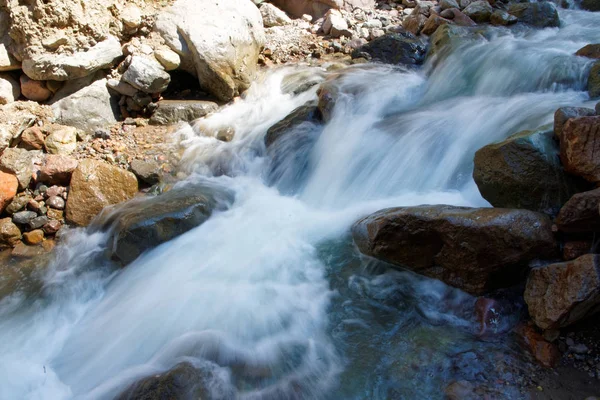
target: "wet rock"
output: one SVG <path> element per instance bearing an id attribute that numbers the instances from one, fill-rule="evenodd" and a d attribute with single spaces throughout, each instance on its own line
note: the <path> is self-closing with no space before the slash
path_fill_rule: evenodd
<path id="1" fill-rule="evenodd" d="M 40 128 L 36 126 L 34 126 L 24 130 L 21 136 L 21 142 L 19 146 L 27 150 L 41 150 L 44 148 L 45 138 L 44 134 Z"/>
<path id="2" fill-rule="evenodd" d="M 286 25 L 292 22 L 285 12 L 281 10 L 274 5 L 269 3 L 262 3 L 260 6 L 260 10 L 263 21 L 263 25 L 266 27 L 270 27 Z"/>
<path id="3" fill-rule="evenodd" d="M 362 253 L 429 277 L 434 278 L 473 294 L 481 294 L 496 288 L 511 285 L 520 279 L 529 262 L 535 259 L 555 257 L 556 251 L 550 220 L 545 215 L 525 210 L 473 208 L 439 205 L 433 206 L 404 207 L 381 210 L 357 222 L 352 229 L 353 239 Z"/>
<path id="4" fill-rule="evenodd" d="M 265 146 L 268 148 L 290 131 L 297 126 L 304 123 L 320 123 L 321 119 L 321 114 L 315 101 L 311 101 L 296 109 L 283 119 L 268 129 L 265 138 Z"/>
<path id="5" fill-rule="evenodd" d="M 77 148 L 77 129 L 70 126 L 58 126 L 54 125 L 51 132 L 45 139 L 45 147 L 48 153 L 56 155 L 67 155 L 72 153 Z"/>
<path id="6" fill-rule="evenodd" d="M 50 208 L 47 211 L 47 215 L 50 220 L 53 221 L 51 220 L 62 221 L 64 218 L 64 213 L 62 210 L 58 210 Z"/>
<path id="7" fill-rule="evenodd" d="M 49 185 L 67 185 L 70 181 L 72 173 L 78 165 L 78 161 L 73 158 L 63 155 L 53 155 L 51 154 L 46 156 L 45 161 L 40 170 L 38 180 Z"/>
<path id="8" fill-rule="evenodd" d="M 456 44 L 463 43 L 467 41 L 476 41 L 482 38 L 477 28 L 472 29 L 466 26 L 453 25 L 449 24 L 441 25 L 430 38 L 430 43 L 427 57 L 438 55 L 443 51 L 445 52 L 451 50 Z M 451 11 L 446 9 L 443 13 Z M 444 14 L 445 17 L 448 14 Z"/>
<path id="9" fill-rule="evenodd" d="M 306 92 L 315 86 L 321 83 L 325 80 L 325 76 L 314 71 L 310 70 L 302 70 L 295 73 L 289 74 L 282 79 L 281 88 L 282 93 L 298 95 L 298 94 Z"/>
<path id="10" fill-rule="evenodd" d="M 56 233 L 61 229 L 62 225 L 58 220 L 49 220 L 43 227 L 42 229 L 45 234 L 50 235 L 56 234 Z"/>
<path id="11" fill-rule="evenodd" d="M 19 83 L 9 75 L 5 74 L 0 74 L 0 105 L 4 105 L 13 102 L 19 98 L 20 94 L 20 90 Z"/>
<path id="12" fill-rule="evenodd" d="M 34 246 L 25 245 L 24 243 L 20 242 L 16 244 L 11 253 L 12 256 L 16 258 L 34 258 L 38 257 L 42 255 L 46 252 L 43 247 L 38 245 Z"/>
<path id="13" fill-rule="evenodd" d="M 22 75 L 20 78 L 20 86 L 22 95 L 26 98 L 30 100 L 39 102 L 43 102 L 47 100 L 52 96 L 52 92 L 48 89 L 43 81 L 39 81 L 30 79 L 27 75 Z"/>
<path id="14" fill-rule="evenodd" d="M 42 227 L 49 222 L 49 220 L 47 216 L 38 216 L 38 217 L 31 219 L 28 223 L 28 227 L 33 230 L 38 229 Z M 14 220 L 14 215 L 13 218 Z"/>
<path id="15" fill-rule="evenodd" d="M 452 21 L 435 14 L 432 14 L 427 20 L 424 25 L 421 33 L 425 35 L 430 35 L 434 33 L 441 25 L 448 23 L 452 23 Z"/>
<path id="16" fill-rule="evenodd" d="M 197 368 L 188 362 L 184 362 L 177 365 L 170 370 L 159 374 L 155 374 L 136 382 L 115 398 L 115 400 L 130 400 L 134 399 L 153 400 L 176 399 L 199 399 L 206 400 L 231 399 L 235 398 L 234 390 L 220 383 L 217 370 L 210 368 Z M 218 396 L 213 396 L 211 389 L 218 393 Z"/>
<path id="17" fill-rule="evenodd" d="M 585 10 L 592 11 L 596 11 L 596 12 L 600 11 L 600 1 L 598 0 L 582 0 L 581 3 L 581 8 Z"/>
<path id="18" fill-rule="evenodd" d="M 587 116 L 595 116 L 596 114 L 594 109 L 581 107 L 561 107 L 555 112 L 554 117 L 554 132 L 557 138 L 561 140 L 563 128 L 566 123 L 569 119 Z"/>
<path id="19" fill-rule="evenodd" d="M 51 208 L 55 209 L 62 210 L 65 208 L 65 202 L 63 198 L 58 196 L 50 196 L 46 201 L 46 205 Z"/>
<path id="20" fill-rule="evenodd" d="M 458 9 L 460 8 L 459 4 L 457 0 L 441 0 L 440 2 L 440 6 L 442 10 L 444 10 L 454 8 Z"/>
<path id="21" fill-rule="evenodd" d="M 15 175 L 8 173 L 0 171 L 0 215 L 4 211 L 7 206 L 11 203 L 17 192 L 18 186 L 18 181 Z"/>
<path id="22" fill-rule="evenodd" d="M 595 59 L 600 59 L 600 44 L 589 44 L 578 50 L 575 54 L 578 56 L 580 56 Z"/>
<path id="23" fill-rule="evenodd" d="M 486 1 L 481 0 L 470 3 L 462 12 L 476 22 L 480 23 L 489 22 L 493 9 L 491 5 Z"/>
<path id="24" fill-rule="evenodd" d="M 342 36 L 352 37 L 352 33 L 349 29 L 348 25 L 346 21 L 343 17 L 340 11 L 333 9 L 327 12 L 322 26 L 322 29 L 325 35 L 329 35 L 334 38 L 338 38 Z"/>
<path id="25" fill-rule="evenodd" d="M 118 108 L 116 102 L 112 100 L 107 87 L 107 83 L 106 79 L 101 79 L 92 83 L 86 78 L 71 82 L 58 91 L 53 99 L 52 107 L 57 123 L 78 128 L 88 133 L 92 132 L 96 129 L 105 127 L 116 123 L 116 111 Z"/>
<path id="26" fill-rule="evenodd" d="M 138 179 L 149 185 L 153 185 L 159 182 L 160 176 L 160 167 L 157 162 L 151 161 L 144 161 L 135 159 L 131 163 L 131 169 Z"/>
<path id="27" fill-rule="evenodd" d="M 600 182 L 600 141 L 596 140 L 600 133 L 600 116 L 594 117 L 582 117 L 569 119 L 563 127 L 560 145 L 560 158 L 566 171 L 575 175 L 580 176 L 589 181 L 595 183 Z"/>
<path id="28" fill-rule="evenodd" d="M 181 59 L 179 55 L 175 52 L 169 49 L 160 49 L 156 51 L 155 50 L 154 55 L 158 62 L 163 66 L 166 71 L 170 71 L 175 70 L 179 67 L 181 63 Z"/>
<path id="29" fill-rule="evenodd" d="M 11 218 L 0 219 L 0 248 L 7 248 L 14 247 L 21 239 L 21 232 L 17 226 L 12 222 Z"/>
<path id="30" fill-rule="evenodd" d="M 584 255 L 592 252 L 593 244 L 591 240 L 572 240 L 564 243 L 563 248 L 563 260 L 568 261 L 573 260 L 580 257 Z"/>
<path id="31" fill-rule="evenodd" d="M 32 231 L 24 233 L 23 235 L 23 239 L 26 244 L 31 245 L 36 245 L 41 244 L 44 238 L 44 233 L 41 229 L 37 229 Z"/>
<path id="32" fill-rule="evenodd" d="M 14 213 L 12 217 L 12 221 L 16 224 L 21 225 L 25 225 L 29 224 L 29 222 L 37 217 L 37 213 L 32 211 L 21 211 Z"/>
<path id="33" fill-rule="evenodd" d="M 451 20 L 452 23 L 461 26 L 477 26 L 476 22 L 471 19 L 457 8 L 450 8 L 452 9 L 447 9 L 441 12 L 440 16 L 447 19 Z"/>
<path id="34" fill-rule="evenodd" d="M 33 172 L 33 163 L 34 157 L 40 153 L 18 148 L 6 148 L 0 158 L 0 170 L 13 174 L 17 177 L 19 184 L 19 189 L 22 190 L 29 186 Z"/>
<path id="35" fill-rule="evenodd" d="M 408 32 L 388 34 L 372 41 L 356 49 L 352 54 L 352 58 L 366 58 L 375 61 L 392 64 L 399 64 L 414 65 L 421 64 L 424 60 L 426 52 L 426 45 L 412 34 Z"/>
<path id="36" fill-rule="evenodd" d="M 68 222 L 81 226 L 86 226 L 104 207 L 122 202 L 133 198 L 138 190 L 138 184 L 134 174 L 104 162 L 92 160 L 85 160 L 80 162 L 72 174 L 69 195 L 66 207 L 66 218 Z"/>
<path id="37" fill-rule="evenodd" d="M 225 210 L 233 200 L 232 194 L 223 188 L 198 185 L 192 185 L 184 188 L 176 188 L 155 197 L 139 199 L 121 206 L 108 214 L 105 219 L 100 218 L 99 223 L 106 227 L 111 226 L 112 231 L 109 249 L 112 258 L 118 260 L 125 265 L 131 262 L 144 252 L 178 236 L 198 226 L 207 220 L 214 210 Z"/>
<path id="38" fill-rule="evenodd" d="M 490 22 L 494 25 L 505 26 L 514 24 L 518 22 L 518 18 L 510 14 L 506 11 L 499 9 L 493 11 L 490 17 Z"/>
<path id="39" fill-rule="evenodd" d="M 585 187 L 575 178 L 565 173 L 559 159 L 559 147 L 553 139 L 553 131 L 549 128 L 539 128 L 538 130 L 520 132 L 499 143 L 491 144 L 477 151 L 475 155 L 473 177 L 483 197 L 495 207 L 520 208 L 556 215 L 564 203 L 574 194 Z"/>
<path id="40" fill-rule="evenodd" d="M 562 207 L 556 219 L 555 223 L 561 231 L 571 233 L 600 231 L 600 215 L 599 211 L 600 199 L 600 189 L 597 189 L 576 194 Z"/>
<path id="41" fill-rule="evenodd" d="M 588 91 L 590 98 L 595 98 L 600 97 L 600 61 L 597 62 L 591 67 L 588 78 Z"/>
<path id="42" fill-rule="evenodd" d="M 558 12 L 554 3 L 547 1 L 540 1 L 542 2 L 530 3 L 514 3 L 509 6 L 508 13 L 518 18 L 518 21 L 530 25 L 540 28 L 551 27 L 560 27 L 560 21 Z"/>
<path id="43" fill-rule="evenodd" d="M 529 275 L 524 296 L 532 319 L 541 329 L 555 329 L 567 326 L 599 311 L 600 307 L 600 255 L 588 254 L 571 261 L 544 266 L 532 269 Z"/>
<path id="44" fill-rule="evenodd" d="M 115 37 L 110 36 L 105 40 L 98 43 L 86 51 L 77 52 L 73 54 L 47 53 L 43 53 L 34 55 L 30 58 L 23 60 L 22 65 L 23 71 L 29 78 L 40 81 L 52 80 L 57 81 L 62 81 L 76 79 L 90 75 L 99 70 L 113 65 L 116 59 L 122 55 L 121 46 L 119 42 Z"/>
<path id="45" fill-rule="evenodd" d="M 154 112 L 150 120 L 150 124 L 155 125 L 168 125 L 180 122 L 190 122 L 203 117 L 217 110 L 218 106 L 216 103 L 208 101 L 192 100 L 162 100 L 158 102 L 158 106 Z"/>
<path id="46" fill-rule="evenodd" d="M 169 47 L 181 56 L 182 62 L 181 68 L 197 76 L 201 86 L 222 101 L 228 101 L 248 88 L 255 74 L 259 53 L 265 41 L 264 30 L 260 13 L 256 6 L 246 0 L 227 0 L 216 2 L 205 2 L 199 3 L 195 0 L 177 0 L 172 7 L 158 15 L 155 28 L 162 36 Z"/>
<path id="47" fill-rule="evenodd" d="M 557 346 L 545 340 L 543 336 L 536 331 L 534 327 L 527 325 L 523 325 L 517 328 L 517 332 L 520 336 L 526 346 L 537 361 L 543 366 L 547 368 L 552 368 L 556 366 L 560 360 L 561 355 Z"/>
<path id="48" fill-rule="evenodd" d="M 167 89 L 170 82 L 170 75 L 165 71 L 160 63 L 152 59 L 141 56 L 133 56 L 127 70 L 122 76 L 122 80 L 128 83 L 132 86 L 146 93 L 160 93 Z"/>

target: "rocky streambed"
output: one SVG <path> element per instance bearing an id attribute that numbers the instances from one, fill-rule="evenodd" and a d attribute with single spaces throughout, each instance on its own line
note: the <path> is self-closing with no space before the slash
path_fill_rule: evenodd
<path id="1" fill-rule="evenodd" d="M 6 366 L 0 385 L 6 398 L 212 398 L 217 399 L 584 398 L 600 395 L 600 357 L 596 324 L 600 307 L 600 275 L 596 233 L 600 225 L 600 161 L 596 135 L 600 135 L 599 82 L 600 15 L 593 0 L 572 4 L 471 1 L 270 1 L 92 2 L 67 8 L 60 0 L 38 3 L 1 3 L 3 26 L 0 65 L 0 202 L 0 365 Z"/>

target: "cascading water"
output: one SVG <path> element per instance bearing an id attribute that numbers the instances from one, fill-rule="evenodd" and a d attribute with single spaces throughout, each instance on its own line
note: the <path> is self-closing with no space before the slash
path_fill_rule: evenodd
<path id="1" fill-rule="evenodd" d="M 306 122 L 265 151 L 264 138 L 267 129 L 297 107 L 316 97 L 316 87 L 299 95 L 281 92 L 282 81 L 304 67 L 271 71 L 242 100 L 201 122 L 196 130 L 182 129 L 186 151 L 181 165 L 191 174 L 179 186 L 197 182 L 228 187 L 236 196 L 229 210 L 215 213 L 206 223 L 148 252 L 122 270 L 115 271 L 103 257 L 107 234 L 75 231 L 58 250 L 46 273 L 42 292 L 32 296 L 17 293 L 0 301 L 0 399 L 111 399 L 135 381 L 187 361 L 203 371 L 206 389 L 212 398 L 267 399 L 347 399 L 442 398 L 444 385 L 459 378 L 511 381 L 500 365 L 511 362 L 512 347 L 508 340 L 481 341 L 477 338 L 471 297 L 437 282 L 401 272 L 377 273 L 386 266 L 369 264 L 357 255 L 348 236 L 349 226 L 361 216 L 388 206 L 430 204 L 485 206 L 471 178 L 473 153 L 482 146 L 522 129 L 531 129 L 551 121 L 553 111 L 560 106 L 586 103 L 584 87 L 589 61 L 571 55 L 584 44 L 600 42 L 600 15 L 576 11 L 563 11 L 563 28 L 541 30 L 492 28 L 488 37 L 452 49 L 418 71 L 371 65 L 348 68 L 334 81 L 340 92 L 331 120 L 323 126 Z M 232 127 L 237 134 L 230 144 L 194 132 Z M 520 398 L 517 388 L 500 385 L 496 397 Z M 334 75 L 314 68 L 312 75 Z"/>

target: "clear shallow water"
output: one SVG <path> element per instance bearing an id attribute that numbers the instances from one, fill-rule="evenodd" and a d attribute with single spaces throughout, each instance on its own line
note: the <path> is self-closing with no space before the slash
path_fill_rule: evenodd
<path id="1" fill-rule="evenodd" d="M 517 388 L 496 383 L 513 379 L 512 374 L 526 367 L 508 335 L 480 339 L 473 312 L 474 298 L 442 284 L 407 273 L 386 270 L 386 266 L 358 257 L 347 230 L 361 216 L 388 206 L 430 204 L 486 206 L 471 178 L 473 154 L 477 149 L 517 131 L 547 124 L 558 106 L 585 104 L 588 96 L 582 91 L 590 61 L 571 55 L 586 43 L 600 42 L 600 15 L 570 10 L 562 14 L 564 27 L 539 31 L 494 29 L 488 38 L 453 50 L 450 54 L 416 72 L 382 66 L 352 67 L 336 80 L 342 93 L 329 123 L 323 126 L 306 123 L 266 152 L 263 142 L 266 129 L 297 107 L 316 97 L 315 88 L 298 96 L 281 93 L 281 81 L 295 69 L 282 69 L 268 74 L 250 90 L 244 99 L 181 133 L 186 151 L 182 166 L 191 174 L 180 186 L 199 181 L 228 186 L 237 196 L 230 210 L 214 214 L 207 223 L 143 255 L 125 269 L 116 272 L 103 258 L 106 235 L 76 231 L 58 251 L 44 278 L 44 291 L 34 296 L 15 295 L 0 302 L 0 399 L 111 399 L 134 381 L 187 360 L 213 372 L 210 388 L 215 398 L 266 399 L 359 399 L 442 398 L 444 387 L 453 379 L 466 379 L 491 387 L 499 398 L 520 398 Z M 237 136 L 226 144 L 201 134 L 232 126 Z M 502 329 L 507 329 L 519 315 L 518 305 L 507 310 Z"/>

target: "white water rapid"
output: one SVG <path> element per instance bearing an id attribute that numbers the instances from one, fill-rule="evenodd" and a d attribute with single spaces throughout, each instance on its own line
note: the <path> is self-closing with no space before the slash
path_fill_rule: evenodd
<path id="1" fill-rule="evenodd" d="M 264 144 L 265 131 L 296 108 L 316 98 L 316 87 L 299 95 L 281 93 L 283 79 L 308 67 L 284 68 L 268 72 L 242 99 L 202 122 L 197 129 L 183 128 L 184 167 L 191 174 L 179 186 L 199 182 L 228 187 L 236 196 L 229 210 L 214 213 L 206 223 L 148 252 L 123 269 L 115 270 L 103 256 L 107 234 L 82 230 L 73 232 L 57 250 L 44 276 L 42 289 L 34 294 L 17 293 L 0 301 L 0 399 L 112 399 L 138 379 L 167 370 L 185 360 L 204 371 L 210 399 L 352 399 L 443 398 L 443 386 L 456 377 L 456 357 L 460 355 L 464 368 L 458 374 L 475 374 L 494 364 L 493 353 L 508 351 L 509 345 L 477 341 L 473 334 L 474 322 L 468 311 L 474 299 L 437 282 L 400 272 L 379 273 L 382 265 L 368 265 L 356 254 L 348 234 L 350 226 L 362 216 L 385 207 L 424 204 L 486 206 L 471 177 L 474 151 L 515 132 L 549 123 L 557 107 L 591 104 L 584 89 L 590 61 L 572 54 L 587 43 L 600 43 L 600 13 L 561 11 L 561 29 L 491 28 L 489 37 L 454 48 L 450 54 L 415 71 L 372 64 L 348 68 L 336 81 L 342 93 L 329 122 L 323 126 L 306 122 L 267 151 Z M 233 126 L 236 136 L 229 144 L 200 133 Z M 503 388 L 502 397 L 518 398 L 519 394 Z M 334 75 L 315 68 L 313 75 Z M 469 351 L 484 355 L 472 360 Z"/>

